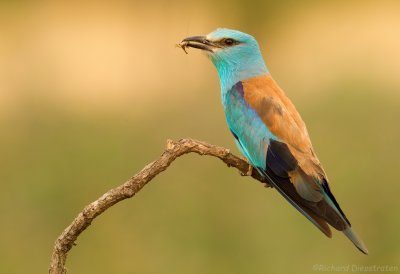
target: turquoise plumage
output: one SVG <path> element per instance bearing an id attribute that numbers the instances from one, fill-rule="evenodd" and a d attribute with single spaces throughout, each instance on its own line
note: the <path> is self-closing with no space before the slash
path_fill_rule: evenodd
<path id="1" fill-rule="evenodd" d="M 224 29 L 218 29 L 205 36 L 195 36 L 184 39 L 180 45 L 184 50 L 188 47 L 197 48 L 203 50 L 215 65 L 220 79 L 221 97 L 228 126 L 233 135 L 240 150 L 254 168 L 260 172 L 278 192 L 327 236 L 331 238 L 331 231 L 328 224 L 346 235 L 361 252 L 368 254 L 367 248 L 354 232 L 350 223 L 330 190 L 326 174 L 314 151 L 305 125 L 293 104 L 272 78 L 265 64 L 256 39 L 252 36 L 236 30 Z"/>

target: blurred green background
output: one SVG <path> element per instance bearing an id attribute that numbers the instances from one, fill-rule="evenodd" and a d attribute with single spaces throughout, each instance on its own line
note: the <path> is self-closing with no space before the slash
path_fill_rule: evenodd
<path id="1" fill-rule="evenodd" d="M 191 137 L 230 148 L 237 153 L 233 140 L 226 126 L 220 99 L 217 75 L 210 62 L 199 52 L 190 49 L 187 56 L 173 45 L 185 37 L 207 33 L 218 27 L 235 28 L 252 34 L 257 37 L 270 70 L 280 85 L 292 99 L 306 122 L 315 148 L 328 174 L 335 194 L 356 229 L 369 248 L 370 256 L 364 256 L 342 235 L 336 232 L 332 240 L 327 239 L 274 191 L 249 178 L 245 178 L 215 159 L 190 155 L 181 158 L 140 192 L 135 198 L 118 204 L 101 216 L 80 236 L 67 261 L 69 273 L 311 273 L 314 265 L 400 266 L 399 170 L 400 106 L 400 5 L 398 1 L 206 1 L 180 1 L 114 2 L 87 1 L 1 1 L 0 6 L 0 171 L 1 179 L 0 214 L 2 218 L 0 229 L 0 273 L 46 273 L 54 241 L 84 206 L 108 190 L 123 182 L 161 154 L 167 138 Z"/>

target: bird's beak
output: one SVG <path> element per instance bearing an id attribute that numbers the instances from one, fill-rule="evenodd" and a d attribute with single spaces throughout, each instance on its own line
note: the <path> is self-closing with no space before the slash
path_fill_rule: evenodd
<path id="1" fill-rule="evenodd" d="M 189 37 L 182 40 L 180 44 L 178 46 L 180 47 L 186 52 L 185 48 L 190 47 L 195 48 L 211 52 L 214 52 L 213 49 L 218 48 L 220 47 L 214 43 L 210 41 L 204 36 L 192 36 L 194 37 Z"/>

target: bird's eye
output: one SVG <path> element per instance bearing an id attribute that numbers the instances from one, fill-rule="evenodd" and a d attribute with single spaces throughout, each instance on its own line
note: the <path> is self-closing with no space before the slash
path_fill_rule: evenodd
<path id="1" fill-rule="evenodd" d="M 234 44 L 234 40 L 230 38 L 228 38 L 224 40 L 224 44 L 228 46 L 230 46 Z"/>

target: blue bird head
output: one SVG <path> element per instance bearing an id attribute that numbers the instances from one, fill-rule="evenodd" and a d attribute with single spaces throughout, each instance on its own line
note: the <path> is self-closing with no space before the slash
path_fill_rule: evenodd
<path id="1" fill-rule="evenodd" d="M 235 30 L 223 28 L 219 28 L 205 36 L 195 36 L 186 38 L 181 42 L 180 46 L 184 48 L 189 47 L 200 49 L 204 51 L 211 60 L 217 69 L 221 85 L 221 91 L 224 92 L 230 89 L 233 85 L 239 81 L 268 73 L 268 71 L 260 51 L 259 46 L 255 38 L 248 34 Z"/>

